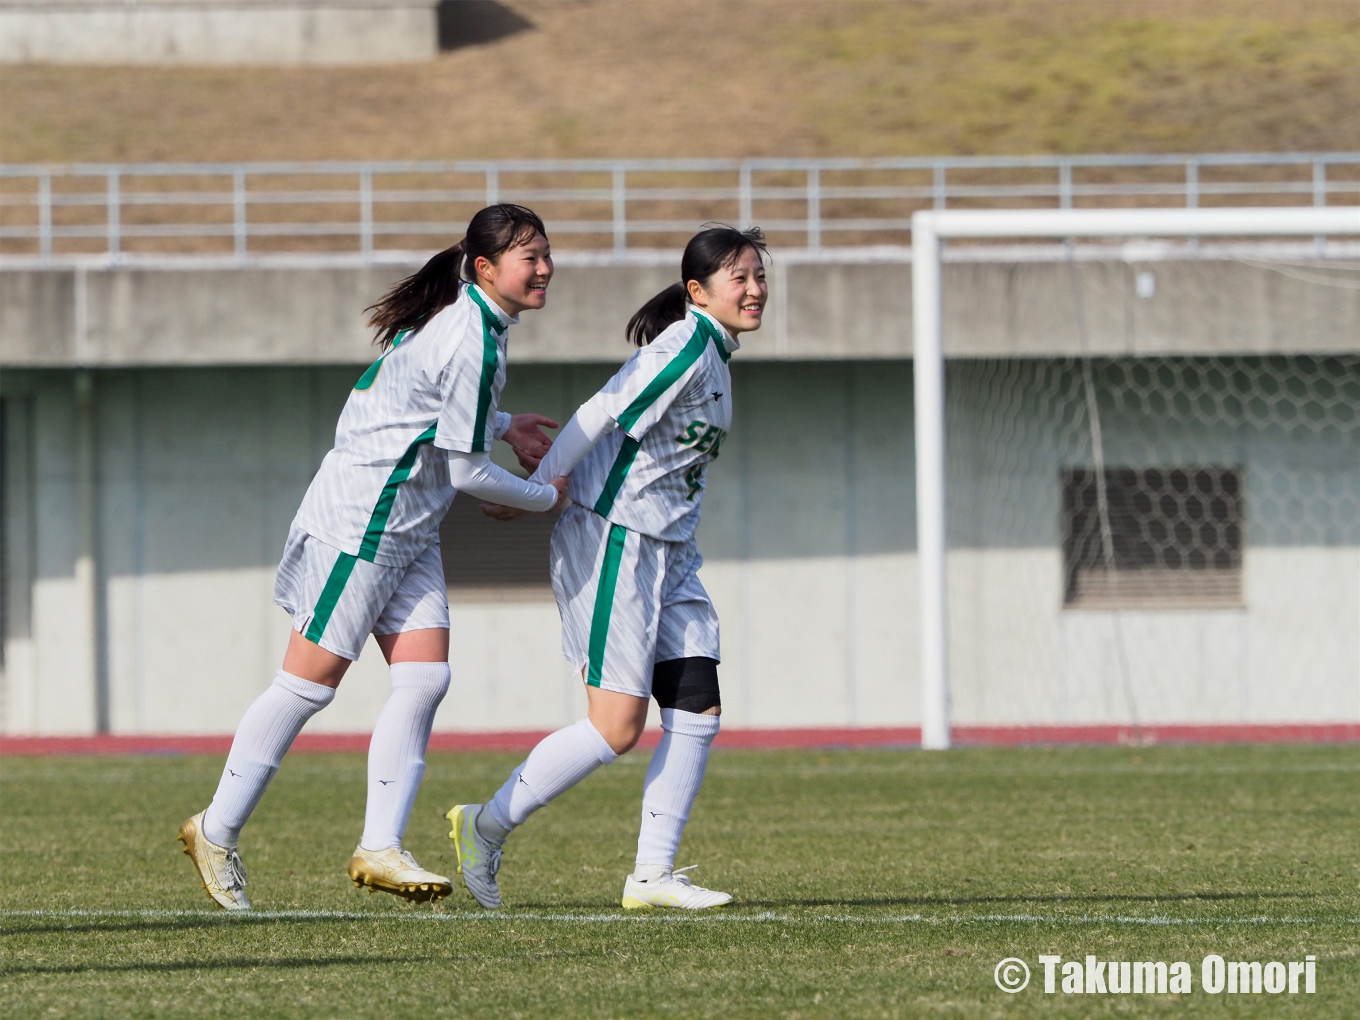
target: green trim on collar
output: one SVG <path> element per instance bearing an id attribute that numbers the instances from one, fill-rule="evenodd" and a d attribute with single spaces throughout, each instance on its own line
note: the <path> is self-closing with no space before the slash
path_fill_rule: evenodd
<path id="1" fill-rule="evenodd" d="M 508 322 L 502 320 L 501 315 L 494 311 L 483 296 L 479 287 L 475 284 L 468 283 L 468 293 L 481 310 L 485 319 L 490 319 L 496 332 L 505 332 L 508 328 Z"/>

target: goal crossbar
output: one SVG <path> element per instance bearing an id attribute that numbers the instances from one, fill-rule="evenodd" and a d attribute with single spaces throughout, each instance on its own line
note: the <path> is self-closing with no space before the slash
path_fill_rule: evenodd
<path id="1" fill-rule="evenodd" d="M 951 745 L 946 598 L 945 412 L 941 259 L 941 239 L 1167 237 L 1360 236 L 1360 207 L 1258 207 L 1198 209 L 935 210 L 916 212 L 912 218 L 913 367 L 915 404 L 917 507 L 922 748 L 945 749 Z"/>

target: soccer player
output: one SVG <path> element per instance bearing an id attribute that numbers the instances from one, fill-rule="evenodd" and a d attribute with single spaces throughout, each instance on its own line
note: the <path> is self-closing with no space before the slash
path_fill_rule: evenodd
<path id="1" fill-rule="evenodd" d="M 565 500 L 566 478 L 544 483 L 525 481 L 491 463 L 487 452 L 496 439 L 504 439 L 531 468 L 551 444 L 539 426 L 558 427 L 544 416 L 503 414 L 497 407 L 505 383 L 508 330 L 522 312 L 543 307 L 554 268 L 544 226 L 532 210 L 500 203 L 475 214 L 462 241 L 436 256 L 369 309 L 383 354 L 358 380 L 339 419 L 334 449 L 326 455 L 291 526 L 277 576 L 274 601 L 290 613 L 293 627 L 281 669 L 268 689 L 248 708 L 237 731 L 212 804 L 183 823 L 178 833 L 211 899 L 229 911 L 250 909 L 237 838 L 305 721 L 329 703 L 347 668 L 372 633 L 391 668 L 392 692 L 376 722 L 369 750 L 367 806 L 362 837 L 347 867 L 352 882 L 416 901 L 437 900 L 451 892 L 450 879 L 423 869 L 400 842 L 422 777 L 434 714 L 450 683 L 448 604 L 437 529 L 457 491 L 526 511 L 547 512 Z"/>
<path id="2" fill-rule="evenodd" d="M 486 805 L 459 805 L 447 812 L 465 886 L 485 909 L 501 906 L 497 875 L 505 840 L 530 814 L 636 744 L 645 726 L 649 697 L 658 701 L 664 733 L 646 773 L 636 867 L 624 882 L 624 908 L 663 906 L 698 909 L 730 903 L 731 895 L 702 888 L 674 868 L 676 851 L 703 778 L 710 744 L 719 730 L 719 625 L 714 608 L 697 574 L 702 562 L 694 538 L 702 503 L 705 467 L 717 455 L 730 427 L 733 401 L 728 359 L 738 348 L 737 335 L 759 328 L 767 296 L 762 233 L 713 225 L 693 237 L 682 256 L 682 279 L 649 301 L 631 318 L 626 333 L 639 348 L 604 388 L 579 409 L 540 463 L 533 479 L 570 474 L 570 503 L 551 535 L 551 573 L 563 627 L 564 657 L 583 673 L 589 705 L 588 717 L 543 739 Z M 506 521 L 523 515 L 519 511 L 484 506 L 483 511 Z"/>

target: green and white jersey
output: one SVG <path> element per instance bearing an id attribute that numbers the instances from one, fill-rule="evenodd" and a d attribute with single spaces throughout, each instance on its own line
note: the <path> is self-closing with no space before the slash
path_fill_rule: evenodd
<path id="1" fill-rule="evenodd" d="M 434 315 L 417 331 L 401 335 L 393 347 L 364 372 L 351 393 L 338 422 L 334 448 L 326 455 L 301 504 L 294 524 L 327 544 L 364 560 L 392 567 L 409 563 L 438 536 L 438 527 L 454 497 L 446 451 L 485 452 L 508 425 L 508 415 L 498 414 L 498 403 L 505 383 L 507 328 L 518 320 L 508 315 L 474 284 L 465 284 L 457 300 Z"/>
<path id="2" fill-rule="evenodd" d="M 599 441 L 571 473 L 569 496 L 576 503 L 625 528 L 666 542 L 682 542 L 691 539 L 698 525 L 706 465 L 716 457 L 731 425 L 732 405 L 729 357 L 740 346 L 721 324 L 705 313 L 692 308 L 684 319 L 668 327 L 652 343 L 637 351 L 593 399 L 619 426 Z"/>

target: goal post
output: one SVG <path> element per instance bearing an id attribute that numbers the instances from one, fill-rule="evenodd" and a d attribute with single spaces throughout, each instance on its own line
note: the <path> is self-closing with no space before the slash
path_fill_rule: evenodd
<path id="1" fill-rule="evenodd" d="M 917 556 L 919 587 L 919 661 L 922 687 L 921 742 L 925 749 L 947 749 L 951 742 L 951 719 L 948 615 L 947 610 L 946 411 L 941 242 L 950 239 L 1035 239 L 1335 237 L 1360 236 L 1360 207 L 1297 207 L 1291 208 L 988 210 L 937 210 L 916 212 L 912 218 L 912 280 L 917 512 Z"/>

